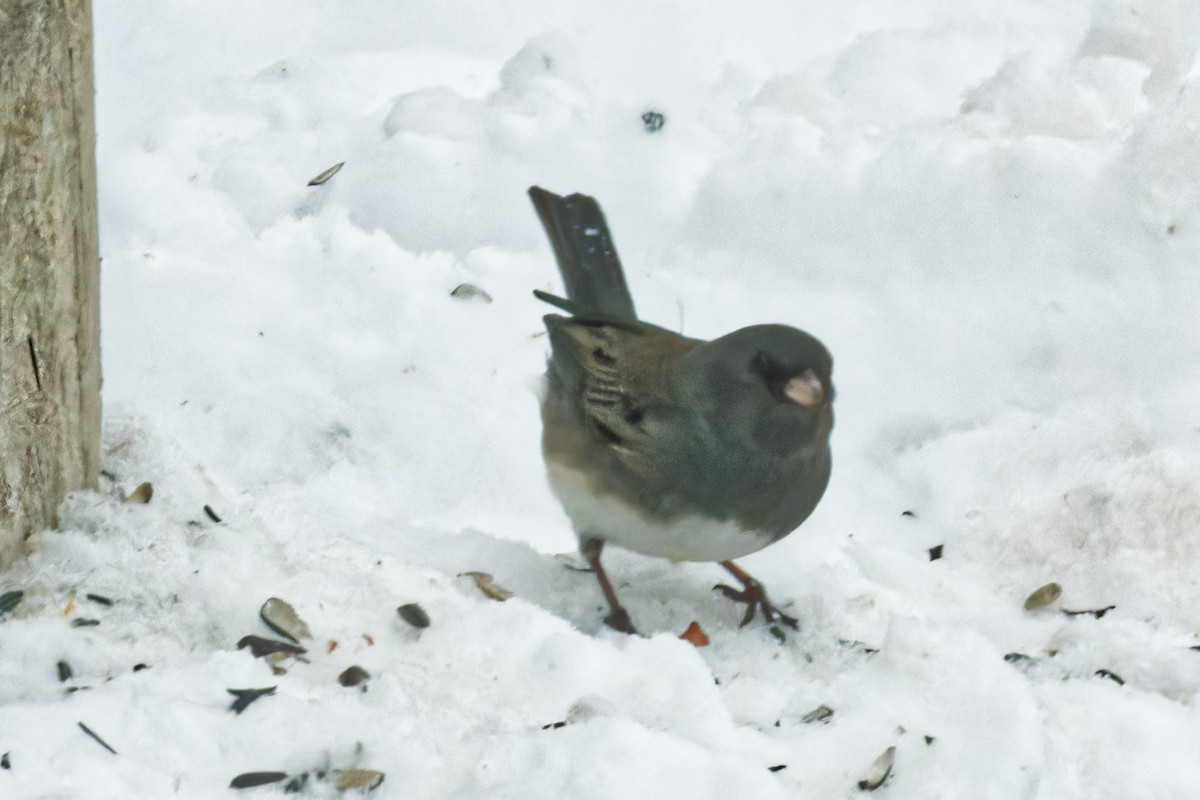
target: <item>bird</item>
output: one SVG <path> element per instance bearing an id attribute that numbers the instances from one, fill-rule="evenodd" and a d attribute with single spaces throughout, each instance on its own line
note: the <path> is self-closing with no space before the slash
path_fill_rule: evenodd
<path id="1" fill-rule="evenodd" d="M 638 633 L 600 562 L 606 544 L 674 562 L 717 562 L 741 584 L 740 589 L 721 583 L 713 588 L 746 608 L 738 627 L 745 627 L 760 611 L 768 624 L 778 621 L 798 630 L 798 620 L 773 606 L 762 584 L 732 561 L 783 539 L 809 517 L 820 501 L 830 480 L 833 415 L 832 356 L 812 334 L 781 324 L 752 325 L 706 342 L 639 320 L 604 213 L 594 197 L 577 193 L 564 197 L 534 185 L 528 192 L 549 239 L 566 291 L 566 298 L 535 289 L 534 296 L 564 312 L 544 315 L 550 347 L 541 405 L 543 453 L 549 485 L 571 522 L 582 554 L 596 576 L 609 609 L 603 623 L 617 631 Z"/>

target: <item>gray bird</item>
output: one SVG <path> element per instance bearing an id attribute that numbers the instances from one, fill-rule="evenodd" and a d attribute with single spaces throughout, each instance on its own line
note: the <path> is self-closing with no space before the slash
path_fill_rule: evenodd
<path id="1" fill-rule="evenodd" d="M 813 512 L 828 484 L 831 467 L 829 438 L 833 424 L 830 354 L 820 341 L 803 331 L 781 325 L 753 325 L 706 343 L 639 320 L 603 214 L 594 198 L 576 193 L 565 198 L 535 186 L 528 191 L 550 239 L 566 289 L 566 299 L 535 290 L 535 296 L 571 314 L 544 316 L 551 346 L 542 410 L 544 455 L 550 485 L 572 522 L 583 554 L 596 574 L 610 609 L 606 624 L 620 631 L 636 632 L 600 562 L 605 544 L 675 561 L 717 561 L 743 585 L 740 590 L 724 585 L 714 587 L 747 607 L 742 626 L 760 610 L 768 622 L 798 623 L 770 604 L 762 585 L 731 560 L 759 550 L 789 534 Z"/>

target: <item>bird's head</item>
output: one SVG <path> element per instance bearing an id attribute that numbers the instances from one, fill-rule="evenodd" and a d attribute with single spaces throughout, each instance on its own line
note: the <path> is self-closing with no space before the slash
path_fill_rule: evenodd
<path id="1" fill-rule="evenodd" d="M 833 422 L 832 403 L 835 391 L 831 381 L 832 359 L 824 345 L 810 334 L 788 326 L 772 324 L 746 327 L 697 347 L 685 355 L 680 364 L 689 388 L 692 403 L 705 410 L 710 425 L 732 431 L 753 431 L 754 437 L 773 450 L 787 450 L 802 445 L 823 444 L 828 438 Z"/>

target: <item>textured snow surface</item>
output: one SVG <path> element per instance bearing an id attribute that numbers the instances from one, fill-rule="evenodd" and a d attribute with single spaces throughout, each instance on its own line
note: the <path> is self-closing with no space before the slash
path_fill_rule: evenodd
<path id="1" fill-rule="evenodd" d="M 895 769 L 877 797 L 1075 800 L 1168 800 L 1200 797 L 1200 188 L 1200 7 L 1185 0 L 980 0 L 559 3 L 112 0 L 95 4 L 102 243 L 106 487 L 67 500 L 61 529 L 33 537 L 30 558 L 0 574 L 0 591 L 26 591 L 0 628 L 0 798 L 267 797 L 284 788 L 227 789 L 241 772 L 311 773 L 303 797 L 338 796 L 330 770 L 360 767 L 386 773 L 372 797 L 449 799 L 852 798 L 873 759 L 896 745 Z M 738 630 L 739 609 L 711 590 L 723 571 L 609 552 L 605 561 L 644 639 L 606 630 L 596 580 L 553 557 L 576 546 L 542 473 L 536 397 L 546 350 L 534 288 L 559 290 L 553 259 L 524 192 L 530 184 L 597 195 L 606 211 L 642 316 L 702 338 L 761 321 L 794 324 L 822 338 L 834 354 L 838 395 L 833 484 L 815 515 L 790 538 L 742 562 L 802 624 L 781 643 L 760 621 Z M 305 661 L 285 660 L 282 676 L 235 645 L 246 634 L 270 636 L 257 610 L 272 595 L 289 601 L 314 632 Z M 1024 598 L 1051 580 L 1064 588 L 1057 604 L 1026 612 Z M 227 688 L 278 688 L 235 716 Z M 464 573 L 484 570 L 515 597 L 497 603 Z M 676 637 L 695 619 L 713 642 L 700 650 Z M 419 602 L 433 623 L 418 631 L 395 613 Z M 336 681 L 351 664 L 370 672 L 365 691 Z M 149 505 L 119 499 L 143 480 L 155 485 Z M 481 287 L 494 302 L 449 296 L 463 282 Z M 346 166 L 321 187 L 307 181 L 342 160 Z M 821 704 L 835 711 L 825 723 L 802 721 Z M 651 134 L 640 117 L 653 109 L 666 121 Z M 114 756 L 80 731 L 81 721 L 118 752 Z M 1062 612 L 1116 606 L 1101 618 Z"/>

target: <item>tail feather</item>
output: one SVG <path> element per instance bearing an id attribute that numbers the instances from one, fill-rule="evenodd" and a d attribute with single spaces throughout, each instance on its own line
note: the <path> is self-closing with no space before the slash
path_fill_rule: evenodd
<path id="1" fill-rule="evenodd" d="M 569 304 L 555 303 L 577 315 L 590 315 L 635 320 L 636 313 L 622 267 L 600 206 L 594 198 L 579 193 L 563 197 L 535 186 L 529 189 L 529 194 L 550 240 L 567 293 Z"/>

